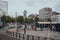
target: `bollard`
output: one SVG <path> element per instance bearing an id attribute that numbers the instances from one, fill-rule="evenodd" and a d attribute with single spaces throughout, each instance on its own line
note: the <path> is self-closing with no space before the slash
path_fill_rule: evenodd
<path id="1" fill-rule="evenodd" d="M 34 40 L 34 36 L 32 36 L 32 40 Z"/>
<path id="2" fill-rule="evenodd" d="M 10 35 L 10 32 L 7 33 Z"/>
<path id="3" fill-rule="evenodd" d="M 13 38 L 13 32 L 11 32 L 12 36 Z"/>
<path id="4" fill-rule="evenodd" d="M 23 34 L 21 34 L 21 40 L 23 40 Z"/>
<path id="5" fill-rule="evenodd" d="M 27 40 L 27 36 L 28 35 L 24 34 L 24 40 Z"/>
<path id="6" fill-rule="evenodd" d="M 8 36 L 12 37 L 11 36 L 11 32 L 8 31 Z"/>
<path id="7" fill-rule="evenodd" d="M 17 39 L 19 39 L 19 33 L 17 33 Z"/>
<path id="8" fill-rule="evenodd" d="M 27 38 L 29 40 L 31 40 L 31 35 L 28 35 Z"/>
<path id="9" fill-rule="evenodd" d="M 48 40 L 56 40 L 52 38 L 51 38 Z"/>
<path id="10" fill-rule="evenodd" d="M 37 36 L 34 36 L 34 40 L 38 40 Z"/>
<path id="11" fill-rule="evenodd" d="M 30 36 L 30 40 L 32 40 L 32 36 Z"/>
<path id="12" fill-rule="evenodd" d="M 21 40 L 21 34 L 19 32 L 19 39 Z"/>
<path id="13" fill-rule="evenodd" d="M 47 40 L 46 36 L 44 39 L 45 40 Z"/>
<path id="14" fill-rule="evenodd" d="M 16 32 L 16 38 L 19 39 L 19 33 Z"/>
<path id="15" fill-rule="evenodd" d="M 23 40 L 25 40 L 24 33 L 23 35 Z"/>
<path id="16" fill-rule="evenodd" d="M 27 35 L 27 40 L 29 40 L 29 35 Z"/>
<path id="17" fill-rule="evenodd" d="M 40 37 L 38 35 L 38 40 L 40 40 Z"/>
<path id="18" fill-rule="evenodd" d="M 17 31 L 16 33 L 16 39 L 17 37 Z"/>
<path id="19" fill-rule="evenodd" d="M 16 38 L 16 32 L 14 32 L 14 38 Z"/>
<path id="20" fill-rule="evenodd" d="M 11 32 L 9 32 L 11 38 L 12 35 Z"/>
<path id="21" fill-rule="evenodd" d="M 35 39 L 38 40 L 38 36 L 37 35 Z"/>
<path id="22" fill-rule="evenodd" d="M 13 38 L 14 36 L 14 32 L 12 32 L 13 34 Z"/>
<path id="23" fill-rule="evenodd" d="M 10 35 L 9 31 L 8 30 L 7 34 Z"/>
<path id="24" fill-rule="evenodd" d="M 40 40 L 43 40 L 43 37 L 40 37 Z"/>

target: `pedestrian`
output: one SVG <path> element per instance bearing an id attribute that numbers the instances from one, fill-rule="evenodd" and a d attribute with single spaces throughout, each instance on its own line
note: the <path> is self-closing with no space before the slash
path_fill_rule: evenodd
<path id="1" fill-rule="evenodd" d="M 52 26 L 52 31 L 56 30 L 55 29 L 55 26 Z"/>

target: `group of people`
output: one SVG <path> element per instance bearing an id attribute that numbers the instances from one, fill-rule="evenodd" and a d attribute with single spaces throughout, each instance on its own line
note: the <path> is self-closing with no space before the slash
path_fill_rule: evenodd
<path id="1" fill-rule="evenodd" d="M 50 30 L 55 31 L 56 29 L 56 27 L 54 26 L 49 27 L 51 26 L 48 26 L 48 27 Z"/>
<path id="2" fill-rule="evenodd" d="M 55 31 L 56 29 L 57 28 L 53 25 L 49 26 L 47 28 L 52 31 Z M 32 30 L 36 30 L 38 27 L 34 26 L 31 26 Z M 44 27 L 43 25 L 43 27 L 39 27 L 40 29 L 42 31 Z"/>

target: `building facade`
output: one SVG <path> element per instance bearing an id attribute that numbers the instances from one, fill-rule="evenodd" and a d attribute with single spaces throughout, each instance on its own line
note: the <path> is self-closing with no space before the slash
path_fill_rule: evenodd
<path id="1" fill-rule="evenodd" d="M 2 1 L 0 0 L 0 17 L 4 15 L 7 15 L 8 13 L 8 2 L 3 0 Z"/>
<path id="2" fill-rule="evenodd" d="M 49 19 L 52 14 L 52 9 L 50 8 L 42 8 L 44 9 L 40 9 L 39 12 L 39 19 L 42 20 L 47 21 L 47 19 Z"/>
<path id="3" fill-rule="evenodd" d="M 52 9 L 50 8 L 44 8 L 40 10 L 39 11 L 39 19 L 45 21 L 51 20 L 53 22 L 60 22 L 60 13 L 58 12 L 52 11 Z"/>
<path id="4" fill-rule="evenodd" d="M 52 15 L 51 18 L 52 21 L 55 22 L 60 22 L 60 14 L 55 14 L 57 15 Z"/>
<path id="5" fill-rule="evenodd" d="M 39 18 L 39 15 L 37 14 L 31 14 L 27 17 L 30 18 L 32 18 L 34 21 L 35 17 L 37 17 Z"/>

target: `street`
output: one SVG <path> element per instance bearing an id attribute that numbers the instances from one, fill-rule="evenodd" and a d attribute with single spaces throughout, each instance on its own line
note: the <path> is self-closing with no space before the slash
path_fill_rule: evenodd
<path id="1" fill-rule="evenodd" d="M 8 36 L 8 35 L 4 33 L 0 33 L 0 40 L 18 40 L 13 38 L 12 38 Z"/>
<path id="2" fill-rule="evenodd" d="M 7 35 L 6 30 L 9 28 L 7 27 L 3 27 L 5 28 L 0 28 L 0 40 L 17 40 L 17 39 L 10 37 Z"/>
<path id="3" fill-rule="evenodd" d="M 37 31 L 31 30 L 31 28 L 28 30 L 27 28 L 26 33 L 28 35 L 37 36 L 44 37 L 48 37 L 58 39 L 60 39 L 60 32 L 58 32 L 50 31 L 44 28 L 42 32 L 41 30 Z M 10 30 L 12 29 L 7 29 L 11 26 L 6 26 L 8 27 L 0 28 L 0 40 L 18 40 L 14 38 L 9 36 L 8 35 L 6 32 L 8 30 L 12 31 L 13 33 L 15 29 Z M 23 29 L 19 29 L 19 33 L 22 33 L 23 35 L 24 31 Z M 30 26 L 29 25 L 29 27 L 30 27 Z"/>

